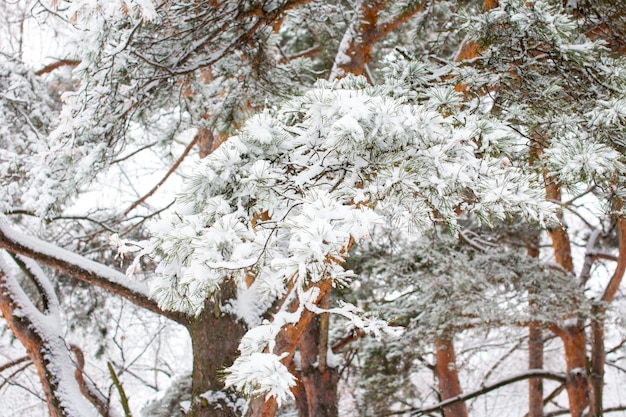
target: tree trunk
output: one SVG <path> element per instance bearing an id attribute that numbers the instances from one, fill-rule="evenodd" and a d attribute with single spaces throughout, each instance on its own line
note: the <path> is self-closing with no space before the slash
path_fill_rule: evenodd
<path id="1" fill-rule="evenodd" d="M 570 414 L 573 417 L 581 417 L 589 404 L 589 389 L 586 370 L 587 363 L 586 356 L 586 337 L 583 325 L 579 323 L 568 327 L 556 330 L 555 332 L 561 339 L 564 345 L 567 374 L 566 381 L 566 387 L 568 395 Z"/>
<path id="2" fill-rule="evenodd" d="M 188 327 L 191 338 L 193 350 L 192 397 L 192 406 L 188 417 L 235 417 L 240 415 L 228 405 L 223 398 L 224 386 L 223 370 L 231 365 L 238 354 L 237 348 L 245 331 L 244 325 L 231 316 L 217 311 L 214 302 L 207 300 L 204 309 L 200 315 L 190 321 Z M 226 300 L 235 296 L 236 288 L 232 282 L 223 286 L 221 293 L 221 299 Z M 209 401 L 211 393 L 219 394 L 221 398 Z"/>
<path id="3" fill-rule="evenodd" d="M 462 394 L 456 364 L 456 357 L 452 338 L 447 339 L 439 339 L 435 341 L 436 359 L 436 363 L 435 370 L 442 401 L 455 397 Z M 444 408 L 444 417 L 468 417 L 467 409 L 465 402 L 459 402 Z"/>
<path id="4" fill-rule="evenodd" d="M 542 330 L 537 324 L 533 323 L 529 327 L 529 354 L 528 361 L 529 369 L 543 369 L 543 362 L 544 346 Z M 543 417 L 543 378 L 533 378 L 528 381 L 529 397 L 529 408 L 528 417 Z"/>
<path id="5" fill-rule="evenodd" d="M 330 76 L 331 80 L 343 77 L 348 74 L 361 75 L 366 74 L 367 64 L 370 60 L 374 45 L 401 25 L 407 22 L 415 15 L 424 9 L 419 2 L 408 6 L 400 13 L 384 23 L 379 22 L 379 17 L 386 8 L 389 0 L 362 0 L 358 8 L 356 20 L 347 30 L 341 42 Z"/>
<path id="6" fill-rule="evenodd" d="M 592 308 L 591 335 L 591 357 L 590 372 L 591 400 L 589 417 L 599 417 L 603 416 L 603 401 L 604 371 L 605 359 L 606 355 L 604 341 L 604 319 L 605 310 L 601 304 L 594 304 Z"/>
<path id="7" fill-rule="evenodd" d="M 554 328 L 555 332 L 561 339 L 564 345 L 567 375 L 566 384 L 569 402 L 570 413 L 572 417 L 581 417 L 584 411 L 589 404 L 589 389 L 586 372 L 586 337 L 582 320 L 574 316 L 567 319 L 576 323 L 560 328 Z M 556 262 L 566 271 L 572 273 L 574 269 L 571 251 L 571 245 L 567 231 L 564 226 L 560 225 L 549 229 L 549 233 Z M 561 201 L 561 193 L 560 184 L 553 178 L 546 174 L 546 198 L 555 201 Z M 558 216 L 562 223 L 562 215 L 557 212 Z M 578 308 L 574 304 L 573 309 Z"/>
<path id="8" fill-rule="evenodd" d="M 314 317 L 300 341 L 299 345 L 301 361 L 301 375 L 299 383 L 303 386 L 306 395 L 305 404 L 299 405 L 300 417 L 338 417 L 337 388 L 339 377 L 337 369 L 327 366 L 325 358 L 327 345 L 319 342 L 323 337 L 322 332 L 328 333 L 328 328 L 324 329 L 323 322 L 329 318 L 319 315 Z M 298 399 L 300 403 L 303 399 Z"/>
<path id="9" fill-rule="evenodd" d="M 28 314 L 37 314 L 28 311 L 27 307 L 35 307 L 21 305 L 15 299 L 14 289 L 8 284 L 6 275 L 0 269 L 0 311 L 13 335 L 19 340 L 26 350 L 37 371 L 49 412 L 50 417 L 76 417 L 78 413 L 84 411 L 76 408 L 71 402 L 81 400 L 77 398 L 71 398 L 69 403 L 63 400 L 58 373 L 63 372 L 56 361 L 61 353 L 67 355 L 67 363 L 71 363 L 69 357 L 69 351 L 60 352 L 65 349 L 64 341 L 60 340 L 60 335 L 56 334 L 55 340 L 49 340 L 43 329 L 39 327 L 42 323 L 36 324 Z M 79 390 L 77 382 L 75 390 Z"/>
<path id="10" fill-rule="evenodd" d="M 529 347 L 528 358 L 528 365 L 529 369 L 543 369 L 544 361 L 544 348 L 543 333 L 541 328 L 536 322 L 532 322 L 529 326 L 529 330 L 528 343 Z M 528 382 L 529 395 L 528 399 L 529 405 L 528 417 L 543 417 L 544 400 L 543 399 L 543 378 L 531 378 Z M 540 254 L 539 248 L 540 246 L 540 232 L 538 228 L 536 233 L 532 233 L 527 240 L 526 244 L 528 256 L 537 259 Z M 540 310 L 541 306 L 539 306 L 534 301 L 530 303 L 531 310 L 535 315 Z M 531 159 L 536 158 L 531 152 Z"/>

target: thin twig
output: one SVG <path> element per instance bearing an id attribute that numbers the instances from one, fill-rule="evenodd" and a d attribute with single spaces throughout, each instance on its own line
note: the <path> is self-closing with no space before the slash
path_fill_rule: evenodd
<path id="1" fill-rule="evenodd" d="M 164 184 L 167 179 L 173 174 L 190 152 L 193 147 L 197 144 L 200 138 L 200 134 L 196 134 L 193 140 L 189 143 L 185 149 L 182 154 L 161 180 L 146 194 L 138 200 L 133 203 L 124 213 L 124 216 L 128 215 L 131 211 L 143 203 L 158 190 L 160 186 Z"/>

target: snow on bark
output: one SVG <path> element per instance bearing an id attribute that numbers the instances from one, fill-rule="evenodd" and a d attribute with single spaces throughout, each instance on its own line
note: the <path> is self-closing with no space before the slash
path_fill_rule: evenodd
<path id="1" fill-rule="evenodd" d="M 68 349 L 63 338 L 63 330 L 55 296 L 48 310 L 45 314 L 38 310 L 26 294 L 14 276 L 15 270 L 3 257 L 7 256 L 3 253 L 0 257 L 0 307 L 5 318 L 16 337 L 23 343 L 36 366 L 45 391 L 51 414 L 56 417 L 81 417 L 98 416 L 97 410 L 82 396 L 80 388 L 75 378 L 75 366 Z M 42 283 L 48 297 L 53 295 L 51 283 L 45 277 L 40 269 L 30 262 L 27 268 L 37 276 L 37 280 Z"/>

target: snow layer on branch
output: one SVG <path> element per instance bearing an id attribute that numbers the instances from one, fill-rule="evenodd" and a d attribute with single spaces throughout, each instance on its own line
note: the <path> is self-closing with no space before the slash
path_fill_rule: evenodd
<path id="1" fill-rule="evenodd" d="M 0 258 L 0 268 L 4 274 L 4 281 L 1 289 L 15 306 L 14 315 L 18 317 L 25 317 L 30 324 L 31 329 L 42 341 L 42 350 L 47 370 L 53 377 L 50 382 L 54 387 L 55 393 L 64 412 L 67 417 L 86 417 L 99 415 L 95 409 L 82 395 L 74 374 L 75 365 L 63 338 L 63 331 L 56 298 L 52 285 L 39 267 L 33 261 L 27 261 L 27 266 L 44 288 L 47 295 L 52 296 L 47 314 L 40 312 L 30 300 L 14 276 L 17 269 L 5 259 L 6 253 L 1 253 Z"/>

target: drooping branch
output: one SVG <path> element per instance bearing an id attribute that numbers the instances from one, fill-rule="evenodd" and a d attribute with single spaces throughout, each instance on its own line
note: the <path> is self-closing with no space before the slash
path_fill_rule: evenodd
<path id="1" fill-rule="evenodd" d="M 410 416 L 421 416 L 436 411 L 440 411 L 449 406 L 461 402 L 478 397 L 485 394 L 513 383 L 533 378 L 540 378 L 553 380 L 564 383 L 566 378 L 564 374 L 540 370 L 533 370 L 507 378 L 501 380 L 473 391 L 446 400 L 432 406 L 418 408 L 410 410 Z M 404 414 L 408 411 L 404 411 L 395 413 L 392 414 Z"/>
<path id="2" fill-rule="evenodd" d="M 26 235 L 12 228 L 4 218 L 0 218 L 0 247 L 10 252 L 24 256 L 68 274 L 74 278 L 107 290 L 128 300 L 134 304 L 184 325 L 188 322 L 184 314 L 161 309 L 156 302 L 149 298 L 147 287 L 142 283 L 128 279 L 121 272 L 34 237 Z"/>

